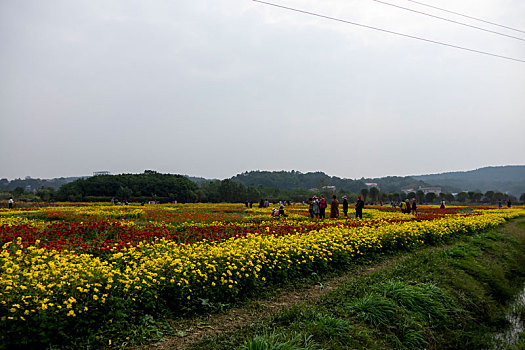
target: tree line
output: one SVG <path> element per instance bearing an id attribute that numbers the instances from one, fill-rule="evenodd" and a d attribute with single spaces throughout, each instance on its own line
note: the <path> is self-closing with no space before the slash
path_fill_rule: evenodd
<path id="1" fill-rule="evenodd" d="M 238 203 L 247 201 L 258 203 L 262 198 L 274 202 L 282 200 L 297 202 L 305 201 L 314 195 L 323 195 L 328 199 L 335 193 L 339 198 L 346 194 L 349 201 L 356 201 L 360 194 L 366 202 L 384 203 L 395 202 L 407 199 L 415 198 L 418 203 L 437 203 L 442 200 L 461 203 L 479 203 L 492 204 L 502 201 L 510 200 L 515 203 L 519 200 L 513 196 L 494 191 L 488 191 L 484 193 L 474 191 L 462 192 L 455 195 L 448 193 L 435 194 L 431 192 L 426 194 L 420 190 L 408 193 L 393 191 L 382 191 L 376 187 L 365 187 L 352 191 L 345 189 L 339 189 L 335 192 L 331 186 L 319 186 L 321 189 L 286 189 L 256 185 L 247 185 L 234 179 L 194 182 L 181 175 L 163 174 L 148 170 L 141 174 L 99 175 L 87 178 L 81 178 L 63 185 L 56 190 L 51 187 L 39 189 L 35 191 L 27 191 L 20 187 L 0 193 L 0 200 L 5 200 L 11 196 L 16 200 L 25 201 L 38 201 L 51 202 L 55 201 L 88 202 L 107 202 L 113 200 L 117 201 L 142 202 L 154 201 L 159 202 L 209 202 L 213 203 L 224 202 Z M 520 202 L 525 202 L 525 193 L 519 197 Z M 332 183 L 321 181 L 320 185 Z"/>

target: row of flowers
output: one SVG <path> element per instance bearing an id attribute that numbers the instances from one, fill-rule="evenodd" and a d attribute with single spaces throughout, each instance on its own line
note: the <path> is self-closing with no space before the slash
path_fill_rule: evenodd
<path id="1" fill-rule="evenodd" d="M 73 329 L 92 330 L 106 324 L 125 324 L 137 314 L 157 314 L 166 309 L 178 312 L 194 307 L 204 301 L 228 302 L 240 294 L 256 293 L 263 284 L 301 276 L 330 267 L 344 265 L 360 257 L 368 257 L 378 251 L 398 250 L 438 241 L 447 236 L 472 232 L 496 226 L 510 218 L 525 214 L 523 208 L 502 211 L 484 212 L 469 216 L 455 215 L 435 220 L 409 221 L 375 220 L 373 224 L 346 225 L 342 220 L 333 225 L 286 234 L 271 234 L 271 228 L 218 241 L 201 240 L 191 244 L 179 244 L 165 237 L 131 246 L 119 246 L 117 241 L 103 258 L 66 250 L 50 249 L 37 240 L 31 245 L 24 244 L 21 237 L 4 244 L 0 253 L 0 344 L 40 344 L 53 342 Z"/>
<path id="2" fill-rule="evenodd" d="M 252 232 L 265 232 L 276 235 L 302 233 L 334 226 L 354 227 L 366 225 L 375 226 L 385 221 L 396 222 L 414 220 L 434 220 L 445 216 L 445 213 L 426 213 L 427 208 L 423 208 L 423 212 L 415 216 L 374 209 L 365 209 L 365 216 L 371 219 L 360 221 L 354 219 L 342 218 L 335 220 L 305 220 L 307 212 L 303 206 L 293 208 L 301 219 L 294 219 L 293 215 L 285 219 L 273 219 L 267 215 L 262 216 L 258 213 L 268 209 L 248 209 L 243 221 L 224 222 L 216 221 L 208 223 L 189 221 L 178 223 L 171 223 L 169 214 L 183 210 L 203 210 L 202 205 L 195 205 L 184 208 L 167 206 L 152 212 L 165 211 L 164 221 L 133 220 L 121 217 L 141 211 L 140 217 L 152 211 L 139 208 L 122 209 L 118 207 L 98 206 L 78 208 L 66 208 L 36 209 L 30 213 L 31 219 L 16 215 L 7 216 L 6 211 L 0 218 L 0 244 L 21 238 L 23 244 L 30 245 L 39 240 L 42 246 L 48 249 L 67 250 L 98 255 L 107 253 L 110 248 L 119 248 L 136 245 L 140 242 L 150 242 L 158 238 L 165 238 L 177 243 L 194 243 L 202 240 L 220 241 L 233 237 L 243 237 Z M 239 210 L 239 206 L 219 205 L 214 210 L 220 212 L 226 210 Z"/>

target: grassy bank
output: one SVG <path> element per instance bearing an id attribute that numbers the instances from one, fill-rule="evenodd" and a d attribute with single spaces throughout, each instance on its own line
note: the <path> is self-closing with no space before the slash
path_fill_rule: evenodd
<path id="1" fill-rule="evenodd" d="M 477 349 L 489 347 L 493 334 L 502 330 L 508 325 L 504 315 L 512 298 L 522 287 L 525 280 L 525 218 L 517 218 L 499 228 L 467 237 L 448 246 L 422 248 L 399 259 L 395 259 L 368 273 L 351 276 L 336 288 L 314 302 L 308 300 L 287 308 L 258 322 L 243 326 L 217 337 L 208 337 L 190 349 L 382 349 L 388 348 L 401 349 Z"/>

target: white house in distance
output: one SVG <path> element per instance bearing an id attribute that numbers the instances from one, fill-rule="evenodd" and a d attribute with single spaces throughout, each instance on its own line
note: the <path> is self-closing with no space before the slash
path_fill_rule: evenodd
<path id="1" fill-rule="evenodd" d="M 420 190 L 426 195 L 426 194 L 431 192 L 437 194 L 435 195 L 439 195 L 442 191 L 441 192 L 441 187 L 436 186 L 428 187 L 422 187 L 420 185 L 418 189 L 415 189 L 411 188 L 402 190 L 403 192 L 408 193 L 412 192 L 416 192 Z"/>
<path id="2" fill-rule="evenodd" d="M 373 187 L 375 187 L 379 189 L 379 187 L 377 183 L 365 183 L 365 184 L 367 187 L 369 189 Z"/>
<path id="3" fill-rule="evenodd" d="M 336 186 L 333 186 L 329 185 L 327 186 L 323 186 L 322 185 L 321 190 L 325 191 L 324 190 L 335 192 L 336 190 Z M 320 190 L 317 188 L 310 188 L 309 191 L 316 192 Z"/>

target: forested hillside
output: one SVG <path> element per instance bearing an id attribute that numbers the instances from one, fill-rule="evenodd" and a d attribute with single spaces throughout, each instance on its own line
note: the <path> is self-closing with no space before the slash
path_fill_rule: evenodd
<path id="1" fill-rule="evenodd" d="M 34 179 L 29 177 L 10 181 L 6 179 L 0 179 L 0 198 L 5 200 L 11 196 L 28 201 L 109 201 L 112 197 L 120 200 L 139 201 L 220 202 L 257 202 L 261 199 L 303 201 L 315 194 L 329 196 L 335 191 L 340 195 L 346 195 L 352 198 L 369 190 L 374 191 L 370 199 L 383 200 L 397 200 L 405 196 L 401 191 L 411 188 L 416 192 L 419 187 L 440 186 L 443 193 L 458 193 L 457 198 L 460 202 L 476 202 L 483 201 L 489 203 L 512 195 L 517 198 L 525 198 L 525 166 L 487 167 L 473 171 L 400 177 L 392 176 L 376 178 L 346 179 L 328 175 L 323 172 L 302 173 L 298 171 L 255 171 L 245 172 L 224 180 L 213 180 L 183 175 L 161 174 L 147 169 L 143 174 L 100 175 L 81 178 L 60 178 L 48 180 Z M 433 198 L 426 198 L 426 202 L 432 202 Z M 424 200 L 420 193 L 418 201 Z"/>
<path id="2" fill-rule="evenodd" d="M 11 191 L 17 188 L 21 188 L 25 190 L 36 190 L 42 188 L 50 188 L 57 189 L 61 186 L 68 183 L 79 179 L 81 177 L 64 177 L 49 179 L 44 179 L 27 177 L 24 179 L 19 179 L 9 180 L 5 178 L 0 179 L 0 190 L 6 190 Z"/>
<path id="3" fill-rule="evenodd" d="M 254 171 L 242 173 L 233 177 L 233 181 L 242 183 L 246 186 L 262 186 L 266 187 L 290 190 L 297 189 L 320 189 L 326 186 L 335 186 L 337 190 L 343 190 L 356 193 L 367 187 L 366 183 L 377 183 L 378 188 L 385 192 L 398 192 L 402 189 L 410 187 L 415 188 L 429 186 L 424 181 L 418 180 L 408 177 L 400 177 L 392 176 L 380 178 L 362 178 L 357 180 L 345 179 L 334 176 L 330 176 L 322 172 L 315 172 L 303 173 L 293 170 L 291 171 Z"/>
<path id="4" fill-rule="evenodd" d="M 174 201 L 186 202 L 197 200 L 197 185 L 182 175 L 163 174 L 153 171 L 147 170 L 142 174 L 101 175 L 92 177 L 85 179 L 80 179 L 64 185 L 57 191 L 56 196 L 58 200 L 69 201 L 79 201 L 108 200 L 112 198 L 123 200 L 146 201 L 151 200 Z"/>
<path id="5" fill-rule="evenodd" d="M 411 176 L 414 178 L 434 185 L 442 186 L 446 192 L 476 191 L 485 192 L 489 190 L 512 194 L 517 196 L 525 192 L 525 166 L 501 166 L 499 167 L 486 167 L 470 171 L 458 172 L 451 172 L 436 174 Z"/>

